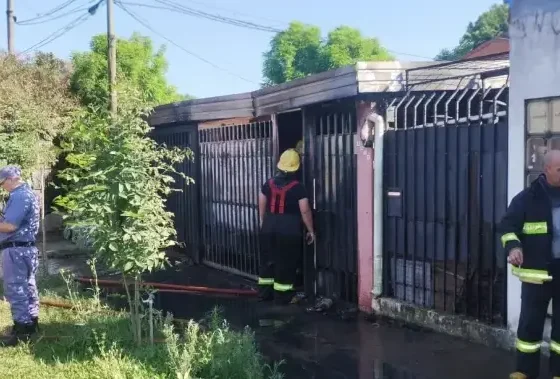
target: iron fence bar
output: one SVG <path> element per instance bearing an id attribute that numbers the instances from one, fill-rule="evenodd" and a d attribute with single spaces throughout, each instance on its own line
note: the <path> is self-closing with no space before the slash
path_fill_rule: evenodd
<path id="1" fill-rule="evenodd" d="M 241 139 L 242 141 L 240 158 L 241 166 L 244 172 L 250 172 L 248 168 L 247 158 L 248 152 L 248 143 L 247 130 L 245 125 L 241 124 L 239 126 L 241 134 Z M 242 249 L 250 238 L 250 233 L 248 215 L 247 211 L 244 208 L 241 215 L 243 222 L 243 227 L 244 225 L 242 240 Z M 246 180 L 240 180 L 243 184 L 240 192 L 242 193 L 242 203 L 249 203 L 250 197 Z M 243 255 L 244 257 L 244 267 L 243 272 L 251 272 L 251 265 L 250 258 L 248 252 Z"/>
<path id="2" fill-rule="evenodd" d="M 229 220 L 231 212 L 231 205 L 229 199 L 231 184 L 232 171 L 230 167 L 230 161 L 229 154 L 230 146 L 229 126 L 221 127 L 223 140 L 222 145 L 222 156 L 221 154 L 223 175 L 221 179 L 222 181 L 222 187 L 221 196 L 222 202 L 221 204 L 223 212 L 222 224 L 224 236 L 223 242 L 223 264 L 227 267 L 234 267 L 232 264 L 232 253 L 230 240 L 231 234 Z"/>
<path id="3" fill-rule="evenodd" d="M 339 134 L 338 129 L 340 122 L 339 117 L 342 118 L 344 114 L 343 112 L 337 112 L 332 115 L 333 130 L 334 134 L 328 138 L 332 140 L 333 148 L 333 156 L 331 158 L 334 168 L 334 175 L 331 176 L 333 195 L 331 198 L 331 206 L 333 210 L 334 217 L 333 218 L 334 229 L 337 231 L 334 235 L 334 265 L 338 283 L 337 286 L 337 290 L 341 292 L 339 296 L 343 297 L 342 292 L 345 286 L 345 268 L 342 264 L 342 259 L 340 259 L 342 254 L 342 248 L 340 242 L 340 230 L 339 219 L 342 215 L 340 208 L 340 193 L 339 189 L 342 184 L 340 180 L 339 145 Z M 347 299 L 348 294 L 346 291 L 345 298 Z"/>
<path id="4" fill-rule="evenodd" d="M 227 212 L 227 202 L 226 198 L 227 184 L 227 177 L 229 173 L 227 169 L 227 163 L 226 156 L 227 152 L 226 139 L 226 131 L 224 127 L 219 128 L 220 133 L 219 152 L 219 164 L 220 176 L 218 179 L 220 184 L 219 201 L 214 204 L 219 205 L 220 212 L 219 223 L 219 229 L 221 233 L 220 244 L 220 256 L 219 260 L 221 265 L 228 268 L 227 259 L 227 226 L 226 222 Z"/>
<path id="5" fill-rule="evenodd" d="M 345 276 L 346 298 L 351 301 L 352 297 L 353 285 L 351 266 L 351 256 L 354 252 L 352 241 L 353 221 L 344 223 L 342 229 L 344 234 L 339 242 L 339 248 L 341 251 L 343 264 L 345 271 Z M 351 112 L 341 114 L 340 145 L 340 157 L 337 162 L 341 161 L 341 167 L 338 168 L 339 175 L 341 175 L 343 170 L 349 167 L 347 155 L 347 146 L 348 142 L 352 143 L 350 130 L 351 120 Z M 340 209 L 339 217 L 344 220 L 348 211 L 347 202 L 353 196 L 346 186 L 354 187 L 347 182 L 353 181 L 340 176 L 340 185 L 344 189 L 337 191 L 338 198 L 338 202 Z M 354 178 L 351 173 L 350 178 Z M 349 210 L 352 210 L 351 205 Z"/>
<path id="6" fill-rule="evenodd" d="M 321 224 L 318 229 L 319 231 L 323 231 L 322 235 L 319 239 L 320 243 L 318 247 L 317 251 L 324 251 L 326 256 L 324 260 L 317 259 L 317 275 L 321 275 L 325 276 L 324 269 L 324 261 L 328 262 L 329 255 L 328 246 L 323 236 L 328 236 L 329 233 L 328 226 L 324 219 L 324 211 L 326 195 L 326 190 L 325 186 L 326 180 L 326 165 L 324 139 L 324 123 L 323 116 L 319 114 L 318 118 L 319 126 L 320 155 L 320 175 L 319 179 L 321 196 L 320 195 L 321 202 L 317 201 L 318 209 L 317 211 L 318 221 L 320 220 Z M 323 280 L 323 284 L 326 285 L 325 280 Z M 319 250 L 319 246 L 322 248 Z"/>
<path id="7" fill-rule="evenodd" d="M 249 172 L 253 172 L 256 174 L 246 178 L 246 183 L 248 194 L 248 204 L 252 204 L 254 200 L 254 197 L 259 195 L 253 193 L 252 189 L 258 185 L 258 182 L 261 176 L 258 170 L 259 160 L 258 162 L 257 141 L 257 135 L 256 131 L 257 123 L 247 124 L 249 141 L 248 147 L 249 147 L 248 161 L 249 165 Z M 255 227 L 254 216 L 250 211 L 248 215 L 249 219 L 249 231 L 250 229 L 249 237 L 247 241 L 247 253 L 250 258 L 251 264 L 251 272 L 258 272 L 258 267 L 256 263 L 255 254 L 254 238 L 255 234 L 259 230 Z"/>
<path id="8" fill-rule="evenodd" d="M 413 289 L 413 302 L 416 303 L 416 297 L 417 289 L 420 290 L 416 280 L 418 245 L 418 232 L 416 227 L 417 207 L 418 202 L 417 199 L 418 191 L 416 191 L 417 182 L 416 177 L 418 160 L 417 153 L 417 143 L 416 138 L 417 132 L 414 127 L 417 123 L 417 108 L 426 96 L 424 93 L 414 104 L 414 112 L 412 134 L 412 150 L 413 172 L 411 185 L 413 189 L 413 195 L 412 214 L 411 218 L 414 225 L 413 240 L 413 277 L 412 281 Z M 425 270 L 425 263 L 422 261 L 422 271 L 421 269 L 422 278 L 425 278 L 426 273 Z M 422 299 L 422 303 L 425 303 L 425 297 L 423 294 Z M 409 103 L 411 105 L 414 96 Z"/>
<path id="9" fill-rule="evenodd" d="M 335 235 L 336 235 L 335 225 L 333 225 L 333 211 L 332 207 L 333 199 L 333 185 L 332 187 L 333 172 L 332 131 L 332 122 L 333 114 L 328 114 L 324 116 L 326 125 L 326 134 L 322 137 L 327 144 L 326 170 L 325 175 L 325 192 L 327 195 L 325 199 L 325 208 L 326 220 L 329 232 L 327 236 L 328 258 L 326 263 L 327 271 L 330 271 L 330 276 L 335 283 L 335 289 L 337 284 L 338 278 L 337 270 L 331 268 L 335 268 L 336 250 L 335 242 L 336 243 Z M 328 295 L 333 291 L 328 285 L 329 290 Z M 327 282 L 331 285 L 334 284 L 330 281 Z"/>
<path id="10" fill-rule="evenodd" d="M 233 250 L 235 253 L 235 264 L 237 269 L 244 272 L 242 262 L 243 250 L 239 247 L 242 242 L 241 235 L 242 237 L 241 211 L 243 207 L 237 204 L 241 204 L 241 179 L 240 175 L 234 175 L 233 178 L 230 199 L 233 207 L 233 214 L 232 216 L 234 228 L 233 237 Z M 232 168 L 237 172 L 242 172 L 239 160 L 240 139 L 238 133 L 239 125 L 231 125 L 231 134 L 233 142 L 232 145 L 232 151 L 230 157 L 232 161 Z"/>
<path id="11" fill-rule="evenodd" d="M 213 203 L 215 191 L 215 182 L 214 177 L 217 173 L 215 163 L 216 162 L 215 155 L 215 136 L 216 130 L 212 129 L 204 131 L 208 139 L 208 144 L 206 145 L 207 153 L 207 166 L 208 170 L 206 176 L 207 182 L 203 184 L 208 187 L 208 198 L 205 205 L 207 216 L 207 224 L 204 226 L 207 228 L 210 240 L 204 242 L 209 245 L 211 252 L 210 256 L 212 261 L 216 261 L 216 248 L 215 244 L 217 240 L 216 231 L 211 226 L 215 217 L 215 213 L 213 209 Z"/>

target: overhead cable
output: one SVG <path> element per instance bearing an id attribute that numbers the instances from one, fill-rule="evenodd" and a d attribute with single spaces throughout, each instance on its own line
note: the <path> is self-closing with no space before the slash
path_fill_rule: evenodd
<path id="1" fill-rule="evenodd" d="M 92 6 L 83 14 L 74 19 L 64 26 L 49 35 L 43 39 L 20 53 L 18 54 L 25 54 L 39 49 L 56 40 L 83 23 L 88 20 L 91 16 L 95 14 L 100 4 L 105 0 L 101 0 Z"/>
<path id="2" fill-rule="evenodd" d="M 250 83 L 259 85 L 259 83 L 239 75 L 225 68 L 219 66 L 212 62 L 189 50 L 167 37 L 153 28 L 146 20 L 142 18 L 126 7 L 124 2 L 117 0 L 115 4 L 125 12 L 132 18 L 149 30 L 155 34 L 159 36 L 168 42 L 186 53 L 215 68 L 219 70 L 227 73 L 240 79 Z"/>

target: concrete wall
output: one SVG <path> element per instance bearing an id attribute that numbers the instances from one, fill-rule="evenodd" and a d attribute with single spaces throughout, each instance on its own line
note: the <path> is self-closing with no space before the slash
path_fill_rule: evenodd
<path id="1" fill-rule="evenodd" d="M 525 160 L 523 152 L 525 148 L 525 100 L 530 99 L 555 96 L 560 96 L 560 2 L 556 0 L 513 0 L 510 9 L 510 42 L 511 46 L 510 59 L 511 64 L 510 75 L 511 80 L 509 106 L 509 136 L 508 197 L 510 201 L 525 186 Z M 508 324 L 511 330 L 516 330 L 519 320 L 521 286 L 519 281 L 509 272 L 508 277 Z"/>
<path id="2" fill-rule="evenodd" d="M 371 313 L 372 309 L 373 269 L 373 149 L 363 147 L 360 141 L 355 149 L 357 156 L 357 207 L 358 247 L 358 300 L 360 311 Z M 363 122 L 371 110 L 369 102 L 365 103 L 360 102 L 357 106 L 358 133 L 359 135 Z"/>

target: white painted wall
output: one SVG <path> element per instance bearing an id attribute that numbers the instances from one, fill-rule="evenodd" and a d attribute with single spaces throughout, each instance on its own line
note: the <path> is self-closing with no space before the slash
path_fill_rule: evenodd
<path id="1" fill-rule="evenodd" d="M 525 166 L 524 152 L 525 148 L 525 100 L 544 97 L 560 96 L 560 0 L 511 0 L 510 42 L 511 44 L 510 65 L 509 134 L 508 197 L 510 201 L 520 191 L 524 188 L 525 182 L 524 172 Z M 519 320 L 521 288 L 520 282 L 508 272 L 508 326 L 515 331 Z"/>

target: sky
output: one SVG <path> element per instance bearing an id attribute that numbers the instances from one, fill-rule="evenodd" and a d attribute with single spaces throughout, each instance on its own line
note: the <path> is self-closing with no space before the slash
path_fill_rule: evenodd
<path id="1" fill-rule="evenodd" d="M 205 12 L 252 22 L 280 29 L 286 28 L 289 22 L 296 20 L 319 27 L 324 35 L 337 26 L 346 25 L 357 28 L 366 36 L 376 37 L 402 61 L 426 60 L 435 56 L 442 48 L 455 46 L 465 31 L 467 25 L 499 0 L 394 0 L 390 1 L 368 0 L 339 1 L 329 0 L 172 0 L 186 6 Z M 273 33 L 244 28 L 166 10 L 143 7 L 136 4 L 158 5 L 157 0 L 121 0 L 127 7 L 147 22 L 152 30 L 148 29 L 119 8 L 115 6 L 115 28 L 118 37 L 129 37 L 134 32 L 151 37 L 156 45 L 166 45 L 166 57 L 169 63 L 168 80 L 182 92 L 200 98 L 246 92 L 258 89 L 262 80 L 262 55 L 268 49 Z M 106 32 L 106 9 L 104 4 L 95 15 L 88 17 L 86 21 L 40 49 L 51 52 L 62 58 L 69 58 L 73 52 L 87 50 L 92 36 Z M 64 27 L 83 13 L 75 13 L 59 19 L 35 25 L 15 25 L 15 51 L 24 51 L 57 30 Z M 16 17 L 20 22 L 44 13 L 69 0 L 14 0 Z M 54 15 L 61 15 L 70 10 L 91 4 L 93 0 L 73 0 L 73 4 Z M 1 17 L 0 24 L 1 36 L 6 36 L 6 19 Z M 6 38 L 0 40 L 0 49 L 6 49 Z"/>

